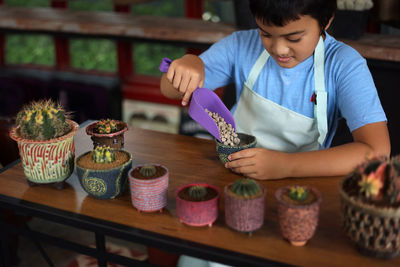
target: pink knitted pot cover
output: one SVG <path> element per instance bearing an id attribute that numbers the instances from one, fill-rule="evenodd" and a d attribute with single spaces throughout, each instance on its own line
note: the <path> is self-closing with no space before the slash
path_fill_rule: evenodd
<path id="1" fill-rule="evenodd" d="M 180 221 L 188 225 L 195 226 L 206 226 L 204 225 L 212 226 L 212 223 L 217 219 L 218 215 L 218 203 L 220 194 L 220 190 L 216 187 L 208 184 L 200 183 L 194 183 L 188 184 L 182 186 L 177 189 L 175 194 L 176 198 L 176 202 L 177 216 L 179 217 Z M 199 185 L 212 188 L 217 192 L 217 196 L 212 199 L 205 201 L 201 201 L 197 202 L 181 199 L 178 195 L 179 192 L 185 188 L 189 187 L 194 185 Z"/>
<path id="2" fill-rule="evenodd" d="M 264 186 L 260 184 L 260 188 L 263 190 L 263 194 L 257 198 L 251 199 L 241 199 L 231 195 L 228 191 L 228 189 L 231 184 L 224 187 L 225 201 L 225 221 L 228 226 L 235 230 L 242 232 L 251 232 L 261 228 L 264 222 L 264 212 L 265 206 L 266 190 Z"/>
<path id="3" fill-rule="evenodd" d="M 280 227 L 283 237 L 288 240 L 292 243 L 296 242 L 300 242 L 304 243 L 310 239 L 311 239 L 314 234 L 318 224 L 319 207 L 322 200 L 321 194 L 317 189 L 310 187 L 305 187 L 306 189 L 311 191 L 316 195 L 317 199 L 316 201 L 307 205 L 295 205 L 287 203 L 282 200 L 282 194 L 290 189 L 290 187 L 283 187 L 278 189 L 275 193 L 275 197 L 278 202 L 278 214 Z"/>
<path id="4" fill-rule="evenodd" d="M 131 174 L 133 170 L 129 171 L 129 177 L 131 196 L 132 205 L 140 211 L 151 212 L 157 211 L 161 211 L 167 204 L 168 187 L 169 179 L 169 173 L 167 168 L 160 165 L 156 165 L 166 169 L 166 174 L 158 178 L 152 179 L 140 179 L 134 178 Z M 135 168 L 141 167 L 140 165 Z"/>

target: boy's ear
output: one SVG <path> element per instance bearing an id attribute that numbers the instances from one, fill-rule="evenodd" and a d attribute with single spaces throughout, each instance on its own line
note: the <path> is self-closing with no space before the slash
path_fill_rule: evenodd
<path id="1" fill-rule="evenodd" d="M 334 15 L 329 19 L 328 23 L 324 29 L 326 31 L 330 26 L 334 18 Z"/>

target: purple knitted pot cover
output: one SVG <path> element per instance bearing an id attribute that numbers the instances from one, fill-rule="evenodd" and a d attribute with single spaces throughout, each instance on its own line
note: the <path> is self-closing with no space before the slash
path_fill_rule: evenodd
<path id="1" fill-rule="evenodd" d="M 169 180 L 169 173 L 167 168 L 163 166 L 159 165 L 166 170 L 166 174 L 158 178 L 152 179 L 139 179 L 132 177 L 131 173 L 133 169 L 129 172 L 129 177 L 131 196 L 132 205 L 140 211 L 150 212 L 159 211 L 167 205 L 168 184 Z"/>
<path id="2" fill-rule="evenodd" d="M 263 191 L 263 193 L 260 197 L 252 199 L 242 199 L 235 197 L 228 193 L 228 189 L 231 184 L 224 187 L 225 201 L 225 221 L 228 226 L 233 229 L 242 232 L 251 232 L 261 228 L 264 222 L 264 214 L 265 206 L 266 190 L 264 186 L 260 184 L 260 186 Z"/>
<path id="3" fill-rule="evenodd" d="M 206 226 L 204 225 L 212 226 L 212 223 L 217 219 L 218 215 L 218 203 L 220 194 L 220 190 L 216 187 L 208 184 L 196 183 L 184 185 L 178 188 L 175 195 L 176 197 L 176 202 L 177 216 L 179 217 L 180 221 L 188 225 L 195 226 Z M 215 198 L 205 201 L 196 202 L 192 201 L 188 201 L 180 198 L 178 194 L 181 190 L 187 187 L 193 186 L 194 185 L 200 185 L 213 188 L 217 192 L 217 196 Z"/>
<path id="4" fill-rule="evenodd" d="M 278 202 L 278 214 L 280 227 L 283 237 L 288 240 L 292 242 L 303 242 L 307 241 L 312 238 L 314 234 L 318 224 L 319 207 L 322 199 L 320 193 L 315 188 L 309 187 L 304 187 L 311 191 L 316 195 L 317 199 L 316 201 L 310 204 L 306 205 L 294 205 L 287 203 L 282 200 L 282 194 L 290 189 L 290 187 L 282 187 L 275 192 L 275 196 Z"/>

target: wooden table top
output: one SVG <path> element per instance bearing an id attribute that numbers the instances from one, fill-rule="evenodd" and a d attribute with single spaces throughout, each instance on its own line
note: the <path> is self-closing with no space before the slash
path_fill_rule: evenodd
<path id="1" fill-rule="evenodd" d="M 224 168 L 217 158 L 214 141 L 179 135 L 169 134 L 134 128 L 125 133 L 125 149 L 133 154 L 133 165 L 151 162 L 165 165 L 170 171 L 170 182 L 168 192 L 168 204 L 162 213 L 139 213 L 131 204 L 128 190 L 120 197 L 113 200 L 98 200 L 88 195 L 81 187 L 75 173 L 67 180 L 67 186 L 61 191 L 49 186 L 39 186 L 29 187 L 20 163 L 0 174 L 0 195 L 7 196 L 98 219 L 179 239 L 228 250 L 297 266 L 400 266 L 400 258 L 389 260 L 374 259 L 361 255 L 347 238 L 341 228 L 340 206 L 338 188 L 341 177 L 308 178 L 298 179 L 291 178 L 277 181 L 263 181 L 267 191 L 265 222 L 262 228 L 254 232 L 252 236 L 231 230 L 224 222 L 224 201 L 222 196 L 220 203 L 219 217 L 212 227 L 193 227 L 180 223 L 177 216 L 174 192 L 180 186 L 187 183 L 197 181 L 207 182 L 222 188 L 240 176 Z M 322 191 L 323 199 L 321 206 L 319 225 L 313 238 L 303 247 L 294 247 L 282 238 L 277 220 L 277 203 L 273 196 L 278 187 L 292 184 L 311 185 Z M 82 127 L 75 136 L 76 156 L 91 149 L 92 143 Z"/>

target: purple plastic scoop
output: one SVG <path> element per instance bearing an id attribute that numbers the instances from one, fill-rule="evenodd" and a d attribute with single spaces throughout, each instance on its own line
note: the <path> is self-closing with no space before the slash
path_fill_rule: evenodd
<path id="1" fill-rule="evenodd" d="M 231 124 L 234 129 L 236 129 L 235 124 L 234 118 L 230 112 L 218 96 L 212 90 L 199 87 L 193 92 L 188 112 L 191 118 L 201 125 L 205 129 L 218 140 L 221 141 L 220 134 L 218 127 L 214 120 L 209 116 L 205 109 L 216 113 L 224 119 L 226 123 Z M 159 67 L 159 71 L 166 73 L 172 60 L 164 57 Z"/>

